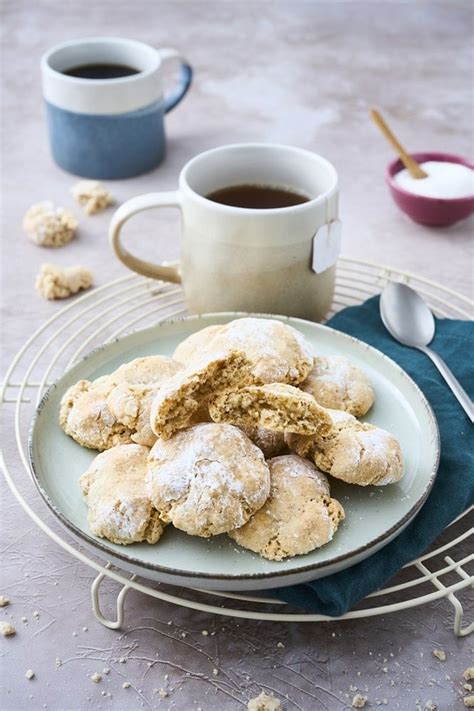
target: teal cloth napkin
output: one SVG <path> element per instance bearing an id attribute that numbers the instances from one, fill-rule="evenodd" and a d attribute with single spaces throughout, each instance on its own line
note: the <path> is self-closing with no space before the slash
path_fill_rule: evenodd
<path id="1" fill-rule="evenodd" d="M 474 503 L 474 427 L 431 361 L 422 353 L 398 344 L 386 331 L 379 316 L 379 297 L 373 297 L 360 306 L 348 307 L 333 317 L 327 325 L 358 338 L 375 347 L 396 361 L 417 383 L 431 404 L 439 424 L 441 441 L 441 459 L 434 486 L 426 502 L 414 520 L 394 541 L 367 559 L 341 572 L 313 582 L 269 591 L 272 595 L 293 605 L 315 613 L 336 616 L 343 614 L 371 592 L 382 587 L 402 566 L 422 554 L 452 520 Z M 474 323 L 467 321 L 437 319 L 433 348 L 446 362 L 472 398 L 474 394 Z"/>

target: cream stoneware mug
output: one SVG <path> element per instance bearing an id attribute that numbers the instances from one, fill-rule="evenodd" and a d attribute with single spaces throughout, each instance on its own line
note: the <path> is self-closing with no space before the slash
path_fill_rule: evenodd
<path id="1" fill-rule="evenodd" d="M 238 311 L 283 314 L 314 320 L 322 320 L 329 310 L 334 292 L 335 263 L 340 250 L 341 226 L 338 216 L 338 176 L 331 163 L 317 154 L 290 146 L 257 143 L 222 146 L 200 154 L 188 162 L 180 172 L 178 191 L 145 194 L 125 202 L 114 214 L 110 227 L 110 238 L 113 249 L 122 262 L 137 273 L 160 280 L 182 283 L 188 306 L 193 312 Z M 159 207 L 177 207 L 181 210 L 183 234 L 180 266 L 151 263 L 135 257 L 124 248 L 121 242 L 121 229 L 134 214 Z M 306 195 L 308 201 L 289 207 L 262 209 L 235 207 L 212 201 L 206 197 L 214 191 L 234 185 L 259 185 L 285 188 Z"/>

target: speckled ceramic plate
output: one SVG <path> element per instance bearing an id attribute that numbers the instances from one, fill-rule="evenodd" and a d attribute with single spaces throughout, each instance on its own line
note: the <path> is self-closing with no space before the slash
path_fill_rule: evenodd
<path id="1" fill-rule="evenodd" d="M 384 487 L 356 487 L 331 479 L 331 494 L 342 502 L 347 518 L 331 542 L 319 550 L 281 562 L 271 562 L 239 547 L 225 535 L 206 540 L 189 536 L 169 526 L 157 545 L 137 544 L 123 547 L 92 536 L 87 525 L 87 510 L 78 485 L 78 479 L 94 457 L 94 452 L 80 447 L 59 428 L 58 417 L 60 400 L 67 388 L 80 379 L 92 379 L 112 371 L 121 364 L 134 358 L 154 354 L 171 355 L 177 344 L 190 334 L 210 324 L 223 323 L 235 318 L 238 314 L 216 314 L 168 322 L 130 335 L 94 351 L 65 374 L 46 394 L 36 413 L 30 437 L 30 459 L 35 480 L 42 497 L 61 522 L 86 546 L 96 554 L 124 569 L 154 580 L 180 585 L 219 590 L 255 590 L 298 583 L 337 572 L 362 560 L 390 542 L 411 521 L 425 501 L 434 481 L 439 460 L 439 433 L 433 413 L 418 387 L 400 367 L 381 353 L 360 341 L 322 325 L 292 318 L 282 319 L 300 331 L 313 346 L 316 354 L 343 354 L 365 369 L 374 384 L 377 401 L 366 419 L 394 433 L 400 441 L 406 464 L 406 474 L 400 483 Z"/>

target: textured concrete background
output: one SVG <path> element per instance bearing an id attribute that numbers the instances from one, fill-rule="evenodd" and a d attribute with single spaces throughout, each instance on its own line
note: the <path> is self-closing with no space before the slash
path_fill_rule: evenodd
<path id="1" fill-rule="evenodd" d="M 38 300 L 33 287 L 35 275 L 44 260 L 66 265 L 82 263 L 93 269 L 98 285 L 126 272 L 110 253 L 106 235 L 110 212 L 81 220 L 80 237 L 62 251 L 45 251 L 29 243 L 21 231 L 21 219 L 29 204 L 45 198 L 73 208 L 69 190 L 75 179 L 52 164 L 47 145 L 39 80 L 39 57 L 45 49 L 66 39 L 95 34 L 131 36 L 154 45 L 178 47 L 195 67 L 195 84 L 185 101 L 167 117 L 168 155 L 165 163 L 151 174 L 110 185 L 119 202 L 142 192 L 174 188 L 180 167 L 197 152 L 223 143 L 252 140 L 290 143 L 320 152 L 333 162 L 340 173 L 344 253 L 413 271 L 469 295 L 472 290 L 472 225 L 464 223 L 448 229 L 432 230 L 415 225 L 397 211 L 385 187 L 382 172 L 392 153 L 367 118 L 367 107 L 378 103 L 409 150 L 444 150 L 468 156 L 472 150 L 472 4 L 468 2 L 152 2 L 119 0 L 97 3 L 1 1 L 2 16 L 2 310 L 3 355 L 5 366 L 34 328 L 63 306 Z M 214 711 L 240 709 L 264 687 L 287 699 L 285 709 L 347 709 L 357 686 L 370 699 L 370 707 L 422 709 L 430 699 L 442 710 L 462 708 L 460 675 L 472 656 L 472 639 L 456 639 L 451 631 L 452 607 L 443 600 L 415 610 L 357 622 L 308 625 L 230 621 L 176 608 L 132 592 L 127 599 L 127 616 L 122 634 L 103 629 L 91 616 L 89 590 L 93 572 L 70 558 L 34 527 L 7 491 L 1 495 L 3 566 L 1 591 L 13 601 L 0 615 L 16 622 L 17 637 L 1 641 L 3 709 L 153 708 Z M 136 252 L 162 259 L 179 256 L 179 232 L 175 213 L 165 210 L 159 216 L 141 215 L 127 229 L 128 241 L 137 243 Z M 97 686 L 88 676 L 106 666 L 112 670 Z M 449 655 L 444 664 L 431 656 L 433 647 L 443 647 Z M 37 672 L 34 681 L 23 678 L 28 667 Z M 169 696 L 162 700 L 153 689 L 169 689 Z M 114 586 L 107 586 L 106 600 L 113 602 Z"/>

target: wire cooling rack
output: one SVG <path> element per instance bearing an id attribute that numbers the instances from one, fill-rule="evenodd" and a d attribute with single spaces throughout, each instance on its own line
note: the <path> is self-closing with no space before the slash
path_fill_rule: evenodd
<path id="1" fill-rule="evenodd" d="M 0 390 L 0 403 L 7 412 L 5 437 L 15 441 L 17 450 L 8 462 L 2 455 L 0 463 L 9 487 L 30 518 L 54 541 L 75 558 L 96 571 L 97 575 L 91 586 L 93 612 L 98 620 L 108 628 L 117 629 L 123 624 L 125 596 L 131 588 L 154 598 L 190 608 L 220 615 L 252 619 L 310 622 L 331 621 L 330 617 L 317 614 L 303 614 L 276 600 L 258 596 L 177 588 L 140 579 L 95 559 L 74 540 L 57 522 L 44 519 L 31 505 L 33 482 L 27 455 L 28 432 L 32 416 L 47 387 L 90 350 L 125 334 L 187 313 L 182 291 L 178 286 L 127 275 L 76 298 L 45 322 L 27 341 L 13 359 Z M 446 529 L 442 536 L 428 552 L 404 567 L 388 586 L 369 595 L 358 606 L 337 620 L 369 617 L 393 612 L 447 598 L 454 608 L 454 633 L 461 637 L 474 631 L 474 623 L 463 626 L 463 607 L 457 595 L 474 586 L 474 575 L 468 571 L 474 560 L 469 543 L 473 535 L 471 507 Z M 437 316 L 471 319 L 473 305 L 469 299 L 432 281 L 395 269 L 355 259 L 341 258 L 337 265 L 335 294 L 330 316 L 346 306 L 358 304 L 381 291 L 390 279 L 408 283 L 421 293 Z M 121 586 L 116 602 L 116 620 L 107 619 L 102 613 L 100 603 L 101 584 L 107 576 Z"/>

